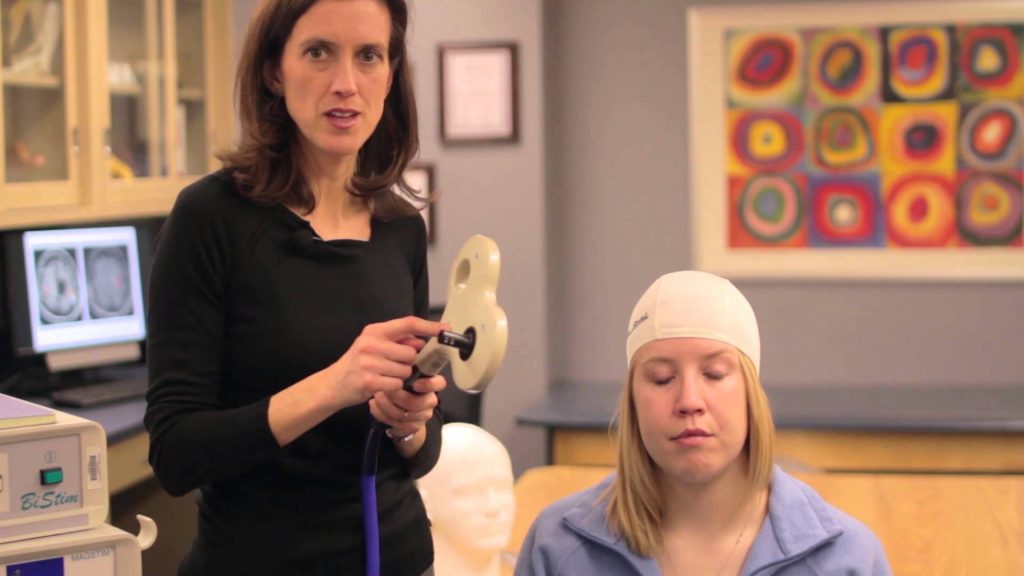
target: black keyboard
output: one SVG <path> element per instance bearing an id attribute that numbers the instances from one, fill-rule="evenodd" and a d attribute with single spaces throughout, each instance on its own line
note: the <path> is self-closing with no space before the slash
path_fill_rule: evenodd
<path id="1" fill-rule="evenodd" d="M 145 378 L 128 378 L 73 387 L 50 392 L 49 397 L 54 404 L 60 406 L 87 407 L 111 403 L 123 400 L 145 397 L 149 381 Z"/>

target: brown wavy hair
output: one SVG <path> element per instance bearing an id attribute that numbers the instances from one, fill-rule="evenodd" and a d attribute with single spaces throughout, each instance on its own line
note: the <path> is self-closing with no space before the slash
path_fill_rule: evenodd
<path id="1" fill-rule="evenodd" d="M 299 130 L 288 112 L 283 98 L 273 91 L 268 74 L 279 66 L 284 47 L 298 19 L 319 0 L 266 0 L 257 9 L 248 27 L 239 61 L 235 89 L 241 128 L 240 142 L 235 149 L 218 155 L 224 166 L 233 176 L 242 195 L 258 203 L 268 205 L 282 203 L 312 212 L 316 203 L 305 174 Z M 367 201 L 374 216 L 385 219 L 415 213 L 415 208 L 394 192 L 396 186 L 418 199 L 419 193 L 409 188 L 402 176 L 409 162 L 417 155 L 419 148 L 416 107 L 409 70 L 406 43 L 408 8 L 405 0 L 378 0 L 388 8 L 392 20 L 388 51 L 393 78 L 380 122 L 358 153 L 356 168 L 348 192 Z"/>

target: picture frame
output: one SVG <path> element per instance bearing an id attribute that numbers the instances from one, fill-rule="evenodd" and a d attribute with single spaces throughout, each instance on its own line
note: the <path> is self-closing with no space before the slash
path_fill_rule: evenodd
<path id="1" fill-rule="evenodd" d="M 519 137 L 518 64 L 518 45 L 513 42 L 475 43 L 447 43 L 439 45 L 440 126 L 442 143 L 447 144 L 472 143 L 516 143 Z"/>
<path id="2" fill-rule="evenodd" d="M 424 162 L 416 162 L 409 165 L 403 175 L 406 182 L 412 189 L 427 197 L 433 197 L 435 189 L 435 172 L 433 164 Z M 436 241 L 436 234 L 435 201 L 426 202 L 419 198 L 412 197 L 399 190 L 399 194 L 408 200 L 414 206 L 418 208 L 426 226 L 428 245 L 433 245 Z"/>
<path id="3" fill-rule="evenodd" d="M 950 281 L 1024 281 L 1024 241 L 1021 228 L 1024 169 L 1024 6 L 1009 0 L 982 0 L 970 2 L 898 0 L 889 2 L 803 3 L 770 5 L 693 6 L 687 10 L 688 58 L 690 220 L 694 267 L 734 278 Z M 995 134 L 995 142 L 978 137 Z"/>

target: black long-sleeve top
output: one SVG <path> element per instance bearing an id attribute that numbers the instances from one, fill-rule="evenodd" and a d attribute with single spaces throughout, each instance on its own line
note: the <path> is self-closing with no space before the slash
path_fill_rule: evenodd
<path id="1" fill-rule="evenodd" d="M 200 488 L 198 534 L 180 572 L 189 575 L 363 574 L 365 570 L 360 482 L 362 452 L 370 418 L 367 403 L 343 409 L 283 448 L 273 438 L 268 421 L 269 397 L 339 359 L 366 325 L 412 314 L 425 317 L 428 307 L 425 227 L 418 215 L 388 221 L 372 220 L 370 241 L 318 240 L 308 223 L 283 206 L 259 206 L 238 195 L 230 175 L 221 170 L 184 189 L 160 233 L 150 280 L 147 357 L 151 380 L 144 423 L 151 437 L 150 460 L 159 483 L 173 496 Z M 413 480 L 433 468 L 440 452 L 440 419 L 428 423 L 426 444 L 411 460 L 402 458 L 390 442 L 382 442 L 377 478 L 383 575 L 419 575 L 433 563 L 432 542 L 423 505 Z"/>

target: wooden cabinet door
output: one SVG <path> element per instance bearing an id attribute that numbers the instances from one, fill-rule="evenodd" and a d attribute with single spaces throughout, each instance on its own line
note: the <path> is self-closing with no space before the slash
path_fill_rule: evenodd
<path id="1" fill-rule="evenodd" d="M 108 0 L 104 34 L 108 46 L 105 64 L 111 82 L 105 113 L 108 119 L 102 148 L 110 169 L 102 183 L 104 203 L 126 203 L 144 211 L 166 212 L 181 188 L 220 165 L 214 155 L 218 134 L 231 131 L 231 69 L 229 40 L 231 2 L 226 0 Z"/>
<path id="2" fill-rule="evenodd" d="M 193 180 L 219 167 L 215 152 L 232 145 L 235 136 L 232 97 L 233 66 L 231 44 L 233 0 L 0 0 L 2 31 L 9 37 L 0 37 L 3 122 L 0 131 L 5 153 L 0 160 L 0 229 L 39 225 L 59 225 L 99 220 L 166 215 L 179 191 Z M 38 35 L 44 35 L 43 49 L 39 49 Z"/>
<path id="3" fill-rule="evenodd" d="M 78 64 L 76 57 L 75 3 L 67 0 L 0 0 L 0 18 L 3 22 L 0 38 L 0 82 L 3 88 L 0 99 L 3 115 L 0 131 L 3 153 L 0 158 L 0 223 L 18 213 L 31 215 L 34 210 L 73 205 L 80 201 L 79 170 L 79 129 L 75 107 Z"/>

